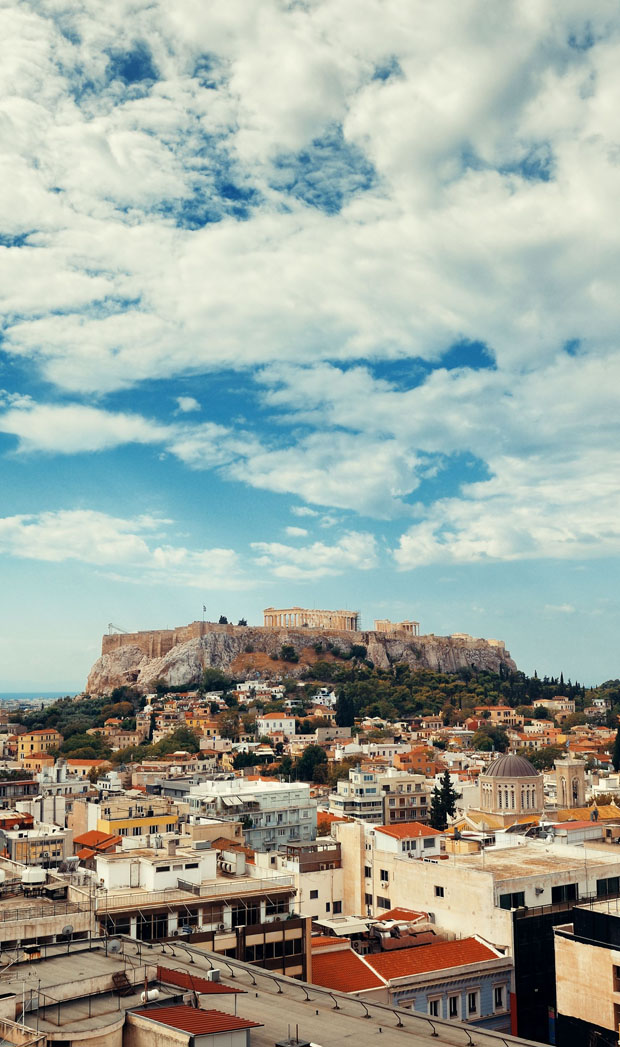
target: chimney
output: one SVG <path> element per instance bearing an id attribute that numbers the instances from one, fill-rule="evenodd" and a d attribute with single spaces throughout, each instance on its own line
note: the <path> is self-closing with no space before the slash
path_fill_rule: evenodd
<path id="1" fill-rule="evenodd" d="M 168 856 L 176 856 L 177 842 L 176 838 L 167 840 L 168 852 Z"/>

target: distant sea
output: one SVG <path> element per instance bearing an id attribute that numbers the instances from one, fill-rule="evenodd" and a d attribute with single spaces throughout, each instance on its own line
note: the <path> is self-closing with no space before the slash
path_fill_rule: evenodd
<path id="1" fill-rule="evenodd" d="M 45 700 L 53 700 L 67 696 L 73 697 L 79 692 L 71 691 L 36 691 L 30 692 L 8 691 L 6 692 L 0 692 L 0 702 L 13 700 L 20 701 Z"/>

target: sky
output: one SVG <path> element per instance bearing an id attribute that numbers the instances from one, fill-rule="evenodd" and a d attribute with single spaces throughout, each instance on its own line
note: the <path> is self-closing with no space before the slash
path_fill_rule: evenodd
<path id="1" fill-rule="evenodd" d="M 0 690 L 81 690 L 109 622 L 129 631 L 181 625 L 203 616 L 261 623 L 264 606 L 359 609 L 365 628 L 378 617 L 419 619 L 422 632 L 502 638 L 521 669 L 595 684 L 618 676 L 620 512 L 620 293 L 620 13 L 612 0 L 435 1 L 409 0 L 147 0 L 0 0 Z"/>

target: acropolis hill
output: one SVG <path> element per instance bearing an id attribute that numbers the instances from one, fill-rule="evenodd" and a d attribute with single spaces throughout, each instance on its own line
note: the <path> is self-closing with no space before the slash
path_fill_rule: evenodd
<path id="1" fill-rule="evenodd" d="M 131 685 L 144 694 L 152 690 L 157 680 L 173 687 L 198 681 L 203 670 L 210 666 L 229 673 L 237 679 L 257 678 L 299 677 L 320 660 L 332 661 L 335 656 L 330 648 L 348 654 L 354 645 L 366 647 L 366 656 L 377 668 L 386 669 L 397 663 L 407 663 L 410 667 L 451 673 L 469 666 L 498 672 L 500 665 L 515 671 L 516 666 L 502 641 L 473 638 L 464 633 L 449 636 L 419 635 L 419 624 L 413 621 L 393 623 L 386 619 L 375 621 L 375 630 L 360 630 L 357 611 L 317 611 L 294 607 L 281 610 L 269 607 L 264 611 L 264 626 L 239 626 L 198 621 L 172 629 L 127 633 L 119 632 L 103 635 L 102 654 L 89 673 L 86 690 L 90 694 L 105 694 L 122 685 Z M 295 662 L 281 659 L 282 647 L 292 648 L 299 659 Z"/>

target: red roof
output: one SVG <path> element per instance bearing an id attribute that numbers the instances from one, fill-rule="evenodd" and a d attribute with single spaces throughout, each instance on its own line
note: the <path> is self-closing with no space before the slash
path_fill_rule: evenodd
<path id="1" fill-rule="evenodd" d="M 396 907 L 381 915 L 380 919 L 382 922 L 387 921 L 412 922 L 428 917 L 427 913 L 400 907 Z"/>
<path id="2" fill-rule="evenodd" d="M 203 1010 L 185 1005 L 177 1005 L 166 1007 L 155 1007 L 129 1012 L 138 1016 L 196 1035 L 206 1035 L 259 1027 L 263 1024 L 214 1010 Z"/>
<path id="3" fill-rule="evenodd" d="M 342 937 L 338 937 L 322 935 L 311 937 L 311 947 L 312 951 L 337 945 L 343 946 L 348 949 L 350 946 L 348 939 Z"/>
<path id="4" fill-rule="evenodd" d="M 74 838 L 74 843 L 83 847 L 95 848 L 99 850 L 103 850 L 116 845 L 122 843 L 122 837 L 97 830 L 90 830 L 77 837 Z"/>
<path id="5" fill-rule="evenodd" d="M 384 983 L 351 948 L 332 952 L 313 952 L 312 959 L 312 979 L 314 984 L 346 993 L 351 993 L 366 989 L 370 989 L 384 987 Z"/>
<path id="6" fill-rule="evenodd" d="M 377 826 L 376 830 L 397 839 L 406 839 L 418 837 L 426 837 L 443 835 L 441 832 L 428 826 L 416 821 L 412 821 L 390 825 Z"/>
<path id="7" fill-rule="evenodd" d="M 296 719 L 293 715 L 288 713 L 268 712 L 258 718 L 262 720 L 291 719 Z"/>
<path id="8" fill-rule="evenodd" d="M 193 975 L 187 971 L 163 967 L 158 965 L 157 970 L 158 981 L 191 990 L 201 994 L 226 994 L 243 993 L 248 990 L 235 988 Z"/>
<path id="9" fill-rule="evenodd" d="M 420 946 L 367 956 L 366 960 L 379 975 L 388 980 L 422 973 L 451 968 L 497 959 L 499 954 L 493 949 L 476 938 L 469 938 Z"/>

